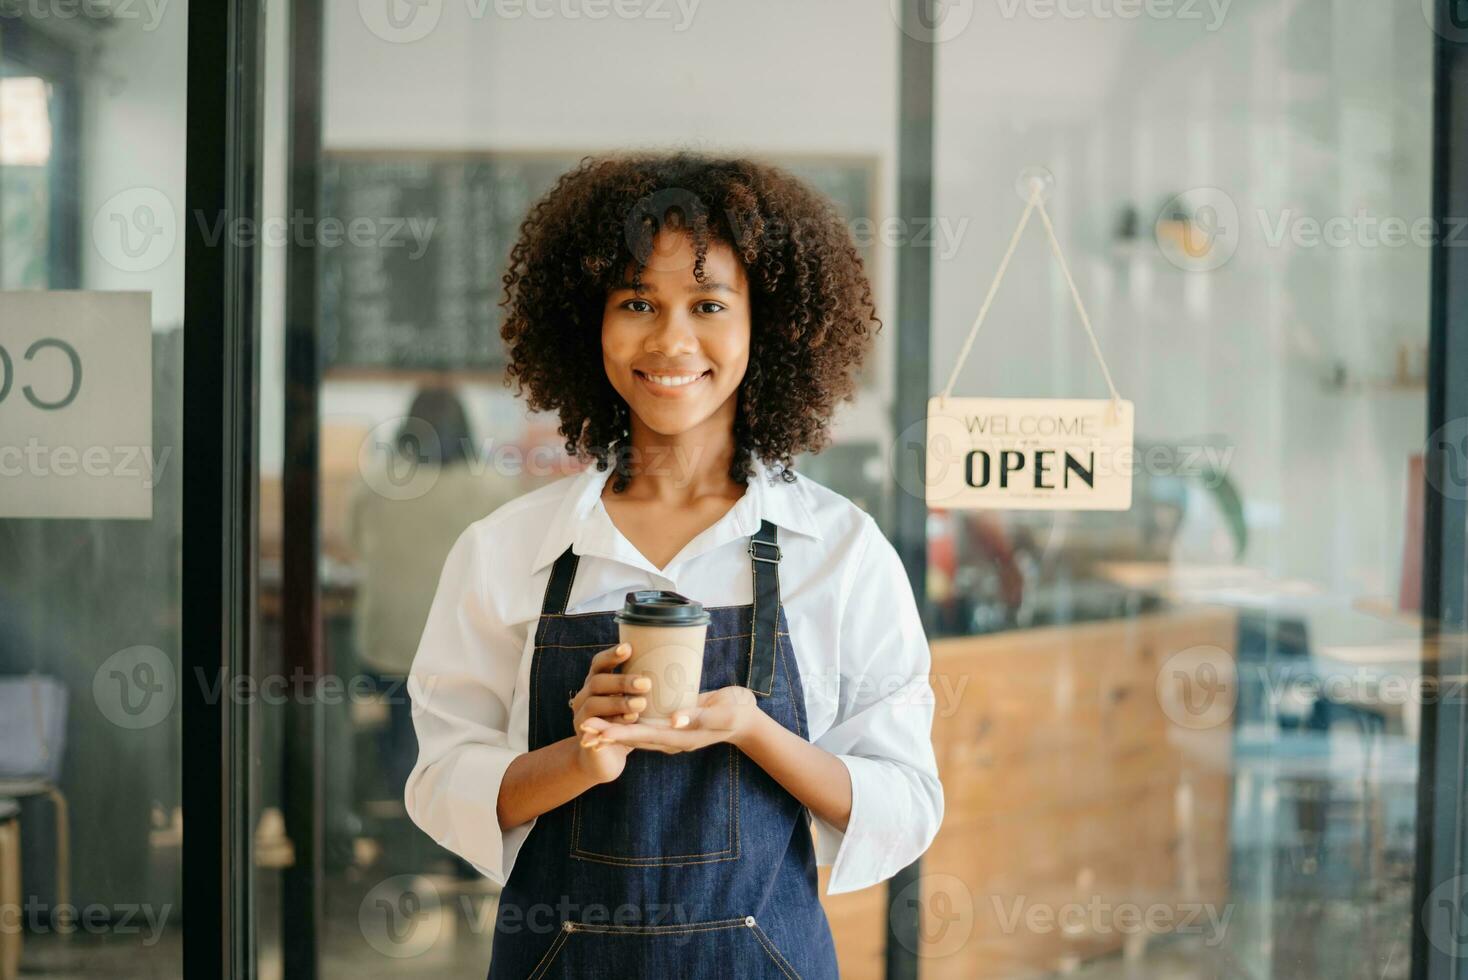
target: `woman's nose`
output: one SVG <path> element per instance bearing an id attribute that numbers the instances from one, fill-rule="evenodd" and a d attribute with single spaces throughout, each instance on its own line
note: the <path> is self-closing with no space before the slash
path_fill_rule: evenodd
<path id="1" fill-rule="evenodd" d="M 698 348 L 697 335 L 688 316 L 680 312 L 675 311 L 660 317 L 646 340 L 646 348 L 651 352 L 656 352 L 667 356 L 694 351 Z"/>

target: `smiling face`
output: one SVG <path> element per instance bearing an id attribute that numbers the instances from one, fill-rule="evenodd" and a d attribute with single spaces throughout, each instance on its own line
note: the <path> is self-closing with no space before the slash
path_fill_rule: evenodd
<path id="1" fill-rule="evenodd" d="M 702 281 L 694 277 L 695 250 L 688 235 L 666 231 L 655 239 L 653 253 L 641 274 L 641 290 L 632 289 L 630 269 L 622 285 L 607 294 L 602 323 L 602 350 L 607 377 L 632 410 L 634 434 L 639 423 L 661 436 L 680 436 L 704 425 L 714 434 L 732 435 L 738 389 L 748 366 L 751 326 L 748 284 L 743 266 L 728 245 L 711 240 L 706 253 Z"/>

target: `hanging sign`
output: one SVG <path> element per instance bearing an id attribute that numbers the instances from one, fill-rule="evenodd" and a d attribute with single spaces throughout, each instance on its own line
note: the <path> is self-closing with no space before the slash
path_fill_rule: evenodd
<path id="1" fill-rule="evenodd" d="M 1126 510 L 1131 506 L 1133 435 L 1133 405 L 1117 392 L 1043 202 L 1050 175 L 1036 172 L 1027 177 L 1028 202 L 942 393 L 928 401 L 924 479 L 927 506 L 950 509 Z M 1038 212 L 1111 395 L 1109 399 L 1016 399 L 951 397 L 951 392 L 1031 215 Z"/>
<path id="2" fill-rule="evenodd" d="M 151 518 L 153 489 L 169 461 L 166 454 L 155 454 L 152 437 L 152 340 L 148 292 L 34 291 L 0 291 L 0 518 Z"/>
<path id="3" fill-rule="evenodd" d="M 927 420 L 926 499 L 928 507 L 962 509 L 1026 509 L 1125 510 L 1131 506 L 1133 430 L 1133 407 L 1131 401 L 1053 399 L 950 398 L 929 400 Z"/>

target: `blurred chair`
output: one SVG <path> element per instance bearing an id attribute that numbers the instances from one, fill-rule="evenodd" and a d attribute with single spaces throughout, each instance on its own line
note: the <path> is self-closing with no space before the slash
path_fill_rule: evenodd
<path id="1" fill-rule="evenodd" d="M 59 681 L 41 674 L 0 679 L 0 799 L 14 802 L 27 797 L 44 796 L 51 802 L 54 814 L 56 842 L 56 902 L 58 909 L 70 907 L 70 840 L 68 803 L 58 784 L 65 740 L 67 691 Z"/>
<path id="2" fill-rule="evenodd" d="M 21 909 L 19 804 L 13 800 L 0 798 L 0 980 L 14 980 L 18 977 L 23 938 Z"/>

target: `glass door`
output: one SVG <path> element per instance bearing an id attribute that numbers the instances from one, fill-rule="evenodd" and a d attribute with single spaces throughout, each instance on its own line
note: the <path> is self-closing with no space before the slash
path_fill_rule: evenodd
<path id="1" fill-rule="evenodd" d="M 148 10 L 110 5 L 0 4 L 0 976 L 153 978 L 182 974 L 185 934 L 213 928 L 199 907 L 187 908 L 183 883 L 185 619 L 185 245 L 188 7 L 181 2 Z"/>

